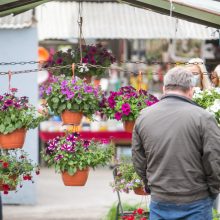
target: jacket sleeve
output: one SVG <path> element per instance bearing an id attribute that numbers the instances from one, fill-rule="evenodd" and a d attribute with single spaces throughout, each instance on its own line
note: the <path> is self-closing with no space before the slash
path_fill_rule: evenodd
<path id="1" fill-rule="evenodd" d="M 220 129 L 217 124 L 214 118 L 215 117 L 210 116 L 205 122 L 204 128 L 203 139 L 203 152 L 202 161 L 206 177 L 207 182 L 211 196 L 215 197 L 220 191 Z"/>
<path id="2" fill-rule="evenodd" d="M 141 177 L 144 182 L 145 186 L 147 186 L 146 170 L 147 168 L 147 159 L 146 159 L 144 147 L 143 148 L 142 142 L 137 130 L 137 127 L 136 124 L 133 130 L 132 139 L 132 159 L 135 170 L 140 177 Z"/>

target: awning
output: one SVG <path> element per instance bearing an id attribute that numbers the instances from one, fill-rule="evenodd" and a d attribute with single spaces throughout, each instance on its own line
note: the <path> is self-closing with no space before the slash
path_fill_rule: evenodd
<path id="1" fill-rule="evenodd" d="M 0 3 L 0 17 L 13 14 L 13 15 L 24 12 L 25 11 L 29 10 L 36 7 L 37 6 L 46 2 L 50 1 L 51 0 L 1 0 Z"/>
<path id="2" fill-rule="evenodd" d="M 208 28 L 205 26 L 197 24 L 180 19 L 173 18 L 155 12 L 134 7 L 127 4 L 109 3 L 99 3 L 83 2 L 83 36 L 87 39 L 168 39 L 172 38 L 183 39 L 209 39 L 218 38 L 217 33 L 214 37 L 213 33 L 217 30 L 212 28 Z M 79 4 L 76 2 L 50 2 L 36 8 L 36 14 L 38 22 L 38 32 L 40 40 L 51 39 L 75 39 L 79 37 L 78 24 L 78 10 Z M 177 31 L 175 34 L 175 27 L 177 24 Z"/>
<path id="3" fill-rule="evenodd" d="M 26 28 L 31 27 L 34 22 L 33 14 L 33 10 L 30 10 L 15 16 L 11 15 L 10 15 L 4 17 L 0 17 L 0 29 L 15 29 Z"/>
<path id="4" fill-rule="evenodd" d="M 171 3 L 173 6 L 172 15 L 175 17 L 183 19 L 208 26 L 213 27 L 220 29 L 220 3 L 219 1 L 211 0 L 199 0 L 201 1 L 195 0 L 118 0 L 118 2 L 121 2 L 130 4 L 134 6 L 140 7 L 145 9 L 149 9 L 162 14 L 170 15 L 170 13 Z"/>

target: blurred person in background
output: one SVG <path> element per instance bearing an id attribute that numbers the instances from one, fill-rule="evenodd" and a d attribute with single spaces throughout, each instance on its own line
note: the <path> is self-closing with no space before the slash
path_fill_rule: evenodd
<path id="1" fill-rule="evenodd" d="M 217 65 L 213 72 L 211 74 L 211 80 L 213 87 L 220 87 L 220 64 L 218 65 Z"/>
<path id="2" fill-rule="evenodd" d="M 193 58 L 188 61 L 189 64 L 185 67 L 192 72 L 194 76 L 193 79 L 195 83 L 195 87 L 199 87 L 202 90 L 210 89 L 212 88 L 211 83 L 209 79 L 208 71 L 207 70 L 202 59 L 198 58 Z"/>

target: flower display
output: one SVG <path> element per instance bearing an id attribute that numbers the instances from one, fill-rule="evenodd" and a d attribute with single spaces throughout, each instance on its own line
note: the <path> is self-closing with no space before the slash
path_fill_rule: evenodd
<path id="1" fill-rule="evenodd" d="M 115 59 L 113 55 L 105 48 L 100 44 L 95 44 L 97 45 L 83 45 L 82 48 L 82 61 L 81 58 L 81 53 L 79 48 L 78 47 L 74 49 L 68 49 L 65 53 L 64 51 L 60 51 L 56 52 L 53 56 L 52 55 L 48 62 L 44 64 L 44 67 L 51 67 L 59 65 L 70 65 L 74 63 L 78 64 L 81 63 L 81 65 L 80 66 L 76 66 L 75 72 L 76 76 L 81 77 L 79 78 L 84 78 L 84 76 L 91 76 L 93 75 L 98 76 L 102 75 L 105 71 L 105 69 L 101 68 L 92 67 L 91 65 L 99 65 L 103 67 L 108 67 L 113 63 L 115 62 Z M 72 76 L 72 72 L 70 68 L 64 68 L 57 70 L 53 70 L 53 74 L 56 75 L 60 75 L 64 74 L 66 76 Z"/>
<path id="2" fill-rule="evenodd" d="M 42 153 L 45 160 L 48 164 L 48 166 L 54 166 L 57 172 L 63 172 L 67 171 L 69 175 L 73 175 L 79 170 L 83 170 L 88 167 L 94 168 L 100 165 L 104 166 L 111 160 L 113 153 L 113 149 L 111 145 L 103 144 L 94 140 L 87 140 L 81 139 L 79 133 L 71 133 L 66 135 L 63 137 L 58 137 L 49 141 L 46 149 Z"/>
<path id="3" fill-rule="evenodd" d="M 149 212 L 146 212 L 144 209 L 140 208 L 136 208 L 138 209 L 134 210 L 132 214 L 125 216 L 122 217 L 122 220 L 148 220 L 149 214 Z"/>
<path id="4" fill-rule="evenodd" d="M 38 166 L 33 164 L 32 160 L 28 159 L 28 155 L 22 150 L 18 150 L 14 151 L 5 151 L 1 153 L 0 158 L 0 187 L 2 191 L 6 194 L 11 190 L 15 190 L 18 184 L 21 189 L 22 185 L 22 181 L 31 181 L 33 184 L 33 174 L 39 175 L 39 168 Z"/>
<path id="5" fill-rule="evenodd" d="M 0 133 L 5 134 L 11 133 L 17 129 L 21 128 L 25 128 L 26 130 L 36 128 L 39 124 L 41 121 L 45 120 L 45 116 L 39 115 L 35 107 L 29 103 L 28 97 L 25 96 L 21 97 L 16 97 L 15 94 L 18 90 L 14 88 L 12 88 L 10 93 L 5 93 L 4 95 L 0 95 Z"/>
<path id="6" fill-rule="evenodd" d="M 102 92 L 100 87 L 93 87 L 92 85 L 84 83 L 81 79 L 77 80 L 70 78 L 66 78 L 63 76 L 59 77 L 53 77 L 50 84 L 41 86 L 40 91 L 42 99 L 43 97 L 47 102 L 47 104 L 55 115 L 59 115 L 65 110 L 76 112 L 81 112 L 87 117 L 91 118 L 94 113 L 99 110 L 100 102 L 102 98 Z"/>
<path id="7" fill-rule="evenodd" d="M 126 87 L 121 87 L 119 91 L 117 92 L 112 92 L 111 90 L 109 97 L 104 96 L 100 105 L 102 113 L 104 113 L 108 118 L 113 119 L 125 121 L 135 121 L 138 116 L 141 110 L 154 104 L 158 102 L 158 99 L 154 96 L 150 94 L 145 90 L 141 90 L 137 91 L 136 89 L 131 86 L 124 86 Z"/>
<path id="8" fill-rule="evenodd" d="M 135 171 L 133 164 L 131 162 L 125 161 L 123 160 L 122 162 L 117 169 L 117 172 L 115 177 L 115 181 L 110 184 L 114 191 L 116 191 L 128 193 L 136 188 L 140 188 L 138 187 L 144 188 L 144 183 Z"/>
<path id="9" fill-rule="evenodd" d="M 195 91 L 193 98 L 193 100 L 203 108 L 210 112 L 210 113 L 214 115 L 219 125 L 220 125 L 220 88 L 213 88 L 212 90 L 208 90 L 202 91 L 198 88 L 196 88 Z"/>
<path id="10" fill-rule="evenodd" d="M 84 66 L 76 68 L 76 72 L 78 75 L 79 76 L 83 74 L 86 74 L 91 76 L 95 75 L 96 76 L 100 76 L 104 74 L 105 70 L 106 69 L 102 68 L 93 67 L 90 65 L 98 65 L 102 67 L 108 67 L 113 63 L 115 62 L 115 59 L 113 55 L 105 48 L 100 44 L 95 44 L 97 45 L 83 45 L 82 48 L 82 64 L 84 64 Z M 80 59 L 81 57 L 79 48 L 78 47 L 75 51 L 74 58 L 74 62 L 76 63 L 80 63 Z"/>

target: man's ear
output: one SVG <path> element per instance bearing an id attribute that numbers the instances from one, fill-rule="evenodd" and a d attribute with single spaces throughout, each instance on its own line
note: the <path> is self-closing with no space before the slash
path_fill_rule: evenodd
<path id="1" fill-rule="evenodd" d="M 163 95 L 166 95 L 165 86 L 163 86 Z"/>

